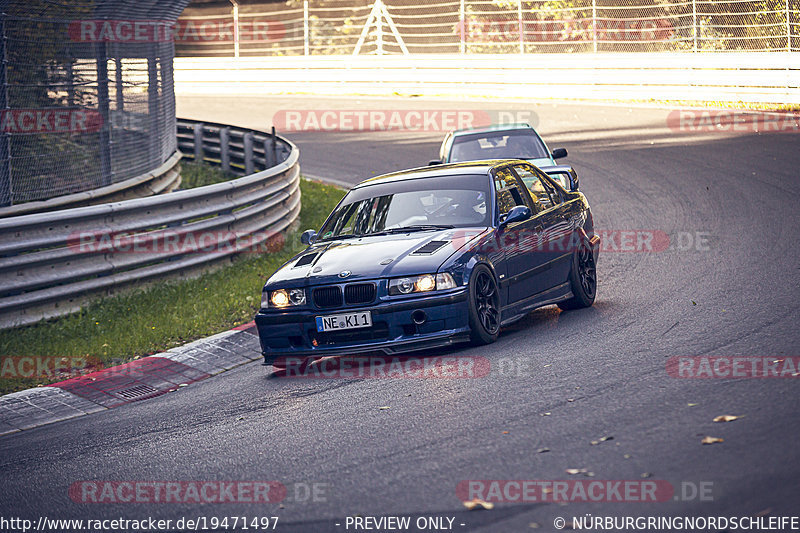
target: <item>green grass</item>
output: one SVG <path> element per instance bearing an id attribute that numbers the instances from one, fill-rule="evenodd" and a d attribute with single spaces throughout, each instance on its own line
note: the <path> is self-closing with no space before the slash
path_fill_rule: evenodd
<path id="1" fill-rule="evenodd" d="M 233 172 L 223 172 L 219 169 L 209 165 L 190 162 L 181 162 L 181 189 L 189 189 L 218 183 L 230 180 L 237 177 Z"/>
<path id="2" fill-rule="evenodd" d="M 243 254 L 230 265 L 197 278 L 175 282 L 167 282 L 97 301 L 84 308 L 81 312 L 27 327 L 0 331 L 0 354 L 7 356 L 85 357 L 101 360 L 107 367 L 165 350 L 251 321 L 260 306 L 260 291 L 267 278 L 284 262 L 303 248 L 299 241 L 300 231 L 310 228 L 318 228 L 345 192 L 335 187 L 305 180 L 301 182 L 302 206 L 297 230 L 287 234 L 283 248 L 273 253 Z M 0 379 L 0 395 L 43 384 L 48 380 L 16 379 Z"/>

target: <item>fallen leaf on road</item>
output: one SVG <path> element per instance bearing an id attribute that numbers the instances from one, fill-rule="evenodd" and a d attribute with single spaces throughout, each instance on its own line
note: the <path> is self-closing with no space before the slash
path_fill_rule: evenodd
<path id="1" fill-rule="evenodd" d="M 708 436 L 707 436 L 702 439 L 701 443 L 705 445 L 724 442 L 724 440 L 725 439 Z"/>
<path id="2" fill-rule="evenodd" d="M 537 450 L 537 453 L 545 453 L 550 451 L 550 449 L 548 448 L 541 448 Z"/>
<path id="3" fill-rule="evenodd" d="M 741 418 L 741 416 L 733 415 L 721 415 L 714 418 L 712 422 L 728 422 L 736 420 L 740 418 Z"/>
<path id="4" fill-rule="evenodd" d="M 488 502 L 475 498 L 475 499 L 468 501 L 463 502 L 463 505 L 469 510 L 489 510 L 493 509 L 494 505 L 493 503 Z"/>
<path id="5" fill-rule="evenodd" d="M 687 406 L 691 407 L 699 405 L 696 403 L 688 403 Z"/>
<path id="6" fill-rule="evenodd" d="M 570 469 L 566 469 L 566 473 L 571 474 L 569 475 L 574 475 L 587 472 L 585 468 L 580 469 L 572 468 L 568 468 Z"/>
<path id="7" fill-rule="evenodd" d="M 379 407 L 379 410 L 388 410 L 392 407 L 388 406 L 383 406 Z"/>
<path id="8" fill-rule="evenodd" d="M 509 434 L 509 431 L 504 431 L 501 433 L 505 434 Z"/>
<path id="9" fill-rule="evenodd" d="M 645 472 L 641 474 L 641 478 L 648 478 L 652 477 L 652 474 L 648 472 Z"/>

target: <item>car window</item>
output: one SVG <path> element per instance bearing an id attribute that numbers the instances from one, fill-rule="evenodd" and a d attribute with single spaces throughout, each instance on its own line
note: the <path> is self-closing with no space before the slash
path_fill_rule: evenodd
<path id="1" fill-rule="evenodd" d="M 500 159 L 528 159 L 547 158 L 549 155 L 542 142 L 534 132 L 529 130 L 512 130 L 463 135 L 456 136 L 453 141 L 450 157 L 450 162 L 455 162 Z"/>
<path id="2" fill-rule="evenodd" d="M 541 177 L 540 173 L 528 165 L 515 165 L 514 169 L 517 174 L 522 180 L 530 192 L 531 196 L 538 204 L 538 210 L 545 210 L 561 203 L 562 199 L 557 190 L 549 183 Z"/>
<path id="3" fill-rule="evenodd" d="M 502 219 L 513 207 L 520 205 L 527 205 L 525 197 L 520 188 L 519 183 L 515 175 L 507 168 L 496 171 L 494 180 L 497 202 L 498 213 Z"/>

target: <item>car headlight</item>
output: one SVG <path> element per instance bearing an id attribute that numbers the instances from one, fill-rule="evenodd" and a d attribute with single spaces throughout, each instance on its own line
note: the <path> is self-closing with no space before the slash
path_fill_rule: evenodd
<path id="1" fill-rule="evenodd" d="M 262 298 L 261 307 L 264 308 L 269 307 L 284 308 L 290 306 L 295 306 L 304 305 L 306 302 L 306 295 L 304 289 L 281 289 L 273 291 L 266 291 L 262 292 Z"/>
<path id="2" fill-rule="evenodd" d="M 445 272 L 437 274 L 427 274 L 391 279 L 389 282 L 389 295 L 396 295 L 426 292 L 437 290 L 453 289 L 456 285 L 455 281 L 451 274 Z"/>

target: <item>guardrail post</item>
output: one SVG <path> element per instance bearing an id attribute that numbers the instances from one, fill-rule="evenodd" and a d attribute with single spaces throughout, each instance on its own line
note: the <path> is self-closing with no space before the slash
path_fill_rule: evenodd
<path id="1" fill-rule="evenodd" d="M 248 175 L 254 173 L 253 148 L 253 133 L 248 131 L 243 136 L 244 157 L 245 169 L 245 173 Z"/>
<path id="2" fill-rule="evenodd" d="M 270 139 L 268 138 L 264 140 L 264 153 L 265 169 L 269 168 L 274 166 L 274 161 L 272 156 L 271 143 Z"/>
<path id="3" fill-rule="evenodd" d="M 230 138 L 230 128 L 223 128 L 219 131 L 220 153 L 221 167 L 224 172 L 230 172 L 230 148 L 229 144 Z"/>
<path id="4" fill-rule="evenodd" d="M 204 154 L 203 137 L 204 123 L 195 123 L 193 127 L 194 145 L 194 161 L 197 163 L 202 163 L 204 160 Z"/>
<path id="5" fill-rule="evenodd" d="M 278 164 L 277 155 L 277 138 L 275 126 L 271 126 L 271 144 L 272 166 L 276 165 Z"/>

